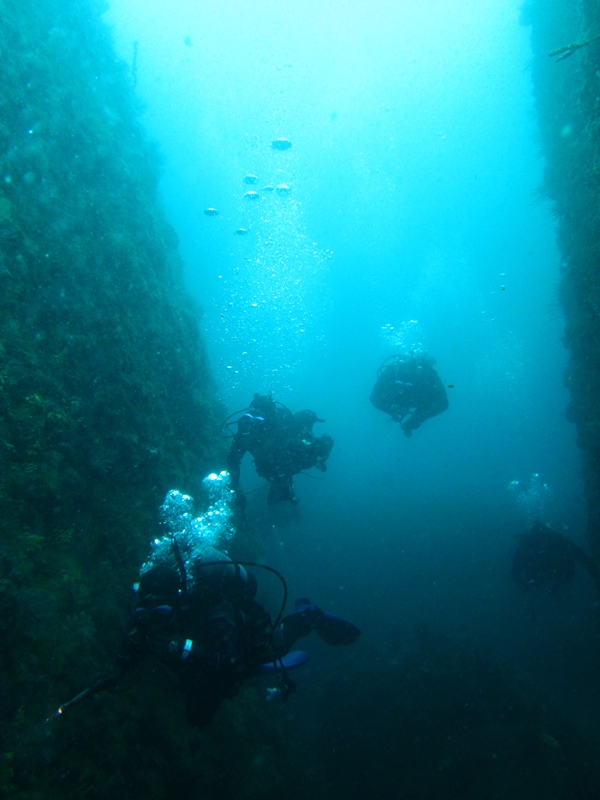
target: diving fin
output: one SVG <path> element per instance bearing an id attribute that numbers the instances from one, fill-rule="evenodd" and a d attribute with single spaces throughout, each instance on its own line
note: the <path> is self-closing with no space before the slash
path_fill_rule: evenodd
<path id="1" fill-rule="evenodd" d="M 318 636 L 329 645 L 337 646 L 342 645 L 351 645 L 356 641 L 361 632 L 360 629 L 353 624 L 336 615 L 324 611 L 317 622 L 315 629 Z"/>
<path id="2" fill-rule="evenodd" d="M 303 651 L 292 651 L 282 658 L 272 662 L 265 663 L 258 668 L 258 674 L 266 674 L 276 672 L 280 669 L 280 664 L 288 671 L 304 665 L 310 659 L 307 653 Z"/>

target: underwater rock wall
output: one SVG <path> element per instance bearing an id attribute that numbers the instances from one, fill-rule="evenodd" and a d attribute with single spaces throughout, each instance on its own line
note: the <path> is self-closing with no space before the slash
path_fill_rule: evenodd
<path id="1" fill-rule="evenodd" d="M 2 71 L 0 80 L 0 579 L 0 744 L 18 710 L 23 722 L 84 687 L 96 670 L 111 666 L 121 633 L 130 586 L 155 534 L 159 507 L 168 489 L 197 492 L 205 473 L 219 466 L 222 453 L 217 434 L 224 411 L 217 405 L 197 321 L 198 313 L 184 289 L 176 236 L 157 202 L 158 159 L 140 126 L 128 68 L 116 61 L 108 30 L 101 20 L 103 5 L 92 0 L 0 0 Z M 0 762 L 0 795 L 6 787 Z"/>
<path id="2" fill-rule="evenodd" d="M 559 297 L 566 321 L 565 344 L 571 354 L 564 381 L 572 394 L 566 417 L 577 426 L 578 444 L 581 449 L 588 516 L 589 542 L 596 556 L 600 557 L 600 37 L 600 4 L 595 0 L 528 0 L 524 7 L 524 22 L 531 25 L 534 56 L 532 67 L 543 147 L 547 162 L 543 190 L 552 201 L 557 220 L 558 243 L 562 256 Z"/>

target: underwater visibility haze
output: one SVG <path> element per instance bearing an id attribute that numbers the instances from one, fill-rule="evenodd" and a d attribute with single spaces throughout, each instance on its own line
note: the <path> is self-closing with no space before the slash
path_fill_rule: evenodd
<path id="1" fill-rule="evenodd" d="M 150 339 L 148 356 L 182 376 L 163 395 L 182 398 L 172 430 L 177 466 L 148 474 L 147 517 L 131 499 L 132 523 L 155 516 L 167 490 L 192 491 L 201 507 L 203 477 L 224 468 L 232 428 L 218 421 L 247 408 L 256 392 L 293 410 L 315 409 L 315 433 L 334 437 L 326 471 L 304 470 L 293 479 L 297 503 L 267 504 L 268 486 L 247 455 L 240 466 L 246 517 L 245 539 L 230 530 L 225 545 L 233 557 L 265 563 L 285 574 L 291 598 L 304 597 L 359 626 L 363 634 L 351 648 L 333 651 L 316 639 L 306 646 L 312 660 L 293 674 L 298 690 L 279 708 L 247 690 L 202 733 L 190 732 L 170 709 L 163 741 L 147 736 L 115 797 L 167 797 L 170 777 L 194 797 L 289 798 L 388 797 L 411 798 L 593 798 L 600 781 L 593 754 L 598 745 L 598 616 L 594 580 L 578 565 L 574 581 L 556 591 L 521 592 L 511 577 L 511 560 L 519 537 L 538 521 L 590 551 L 577 429 L 567 417 L 565 325 L 555 207 L 544 183 L 547 165 L 534 77 L 532 39 L 536 0 L 301 0 L 170 0 L 112 0 L 103 12 L 124 76 L 141 106 L 139 125 L 153 143 L 147 154 L 161 163 L 157 194 L 182 260 L 179 272 L 157 273 L 162 293 L 181 280 L 196 305 L 209 377 L 181 350 Z M 409 435 L 369 401 L 380 365 L 392 355 L 431 355 L 448 397 L 449 407 Z M 129 577 L 153 549 L 163 547 L 154 530 L 142 530 L 125 555 Z M 106 797 L 96 785 L 103 768 L 86 763 L 77 778 L 90 797 Z M 585 38 L 577 28 L 588 5 L 582 1 L 558 47 Z M 561 105 L 552 123 L 568 146 L 573 122 Z M 146 760 L 161 778 L 151 790 L 140 777 Z M 140 297 L 154 299 L 123 286 L 133 316 Z M 100 717 L 92 723 L 91 740 L 108 736 Z M 551 62 L 559 77 L 580 56 L 574 51 L 566 64 Z M 543 11 L 550 19 L 566 12 L 558 0 Z M 138 725 L 156 731 L 155 708 Z M 127 603 L 123 585 L 110 617 Z M 193 458 L 187 454 L 193 439 L 204 444 Z M 163 686 L 157 701 L 169 704 L 169 685 Z M 108 711 L 117 716 L 121 696 L 117 692 Z M 161 448 L 149 440 L 150 462 Z M 202 750 L 202 769 L 189 766 Z M 110 651 L 110 635 L 103 629 L 103 648 Z M 227 764 L 238 776 L 224 779 Z"/>
<path id="2" fill-rule="evenodd" d="M 529 28 L 522 24 L 520 2 L 351 3 L 342 11 L 337 3 L 206 3 L 146 4 L 142 12 L 124 0 L 113 2 L 108 15 L 121 56 L 135 68 L 136 89 L 145 105 L 143 122 L 163 153 L 162 193 L 169 218 L 180 236 L 186 281 L 202 305 L 204 330 L 220 398 L 231 411 L 247 406 L 254 392 L 268 393 L 293 409 L 314 407 L 336 442 L 324 480 L 295 479 L 302 506 L 294 520 L 275 517 L 271 548 L 305 579 L 348 593 L 361 612 L 382 592 L 381 615 L 395 595 L 409 621 L 405 601 L 438 614 L 451 573 L 464 586 L 463 566 L 483 552 L 502 559 L 519 524 L 508 485 L 539 473 L 552 492 L 545 512 L 553 525 L 582 526 L 581 491 L 574 430 L 565 419 L 563 323 L 557 296 L 559 258 L 549 204 L 541 195 L 544 165 L 534 106 Z M 368 402 L 378 366 L 388 355 L 405 350 L 427 350 L 449 391 L 449 411 L 431 420 L 410 440 Z M 438 582 L 431 580 L 432 565 L 447 565 Z M 287 150 L 272 147 L 280 136 L 292 144 Z M 248 473 L 247 489 L 263 485 Z M 506 565 L 493 559 L 500 575 Z"/>

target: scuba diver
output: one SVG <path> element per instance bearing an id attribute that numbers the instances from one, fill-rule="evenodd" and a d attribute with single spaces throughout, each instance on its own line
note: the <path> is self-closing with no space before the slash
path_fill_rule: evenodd
<path id="1" fill-rule="evenodd" d="M 315 606 L 307 599 L 298 599 L 293 613 L 272 623 L 269 613 L 256 601 L 257 581 L 253 573 L 240 563 L 231 561 L 218 551 L 213 550 L 214 561 L 203 561 L 191 566 L 195 576 L 192 589 L 187 589 L 187 578 L 169 565 L 158 564 L 142 575 L 134 608 L 118 658 L 119 669 L 127 670 L 148 657 L 161 664 L 176 676 L 184 695 L 188 721 L 199 728 L 209 723 L 223 700 L 237 694 L 246 678 L 273 672 L 279 685 L 269 690 L 268 698 L 277 696 L 284 700 L 295 687 L 287 671 L 303 664 L 309 659 L 304 652 L 289 652 L 296 641 L 314 631 L 329 645 L 348 645 L 356 641 L 360 632 L 354 625 Z"/>
<path id="2" fill-rule="evenodd" d="M 583 564 L 590 574 L 597 590 L 600 590 L 600 577 L 593 561 L 580 547 L 567 538 L 553 530 L 543 523 L 536 521 L 528 532 L 519 535 L 517 544 L 512 556 L 511 577 L 523 592 L 528 592 L 534 588 L 543 590 L 558 598 L 563 586 L 574 579 L 576 562 Z"/>
<path id="3" fill-rule="evenodd" d="M 266 479 L 270 484 L 267 501 L 270 506 L 285 500 L 297 505 L 298 500 L 294 493 L 292 483 L 293 475 L 315 466 L 321 471 L 327 471 L 326 463 L 334 443 L 333 439 L 325 434 L 318 437 L 311 431 L 315 422 L 324 422 L 311 409 L 293 413 L 284 405 L 273 400 L 271 396 L 255 393 L 251 403 L 233 423 L 237 425 L 228 457 L 228 466 L 233 488 L 239 492 L 241 462 L 246 452 L 250 452 L 258 475 Z"/>
<path id="4" fill-rule="evenodd" d="M 389 414 L 393 420 L 399 423 L 406 437 L 412 436 L 412 432 L 428 419 L 445 411 L 449 407 L 445 388 L 434 367 L 435 360 L 424 353 L 409 353 L 411 354 L 389 356 L 379 367 L 376 382 L 370 397 L 371 402 L 376 408 Z"/>
<path id="5" fill-rule="evenodd" d="M 161 510 L 162 524 L 167 530 L 162 536 L 151 539 L 151 555 L 141 568 L 130 615 L 116 661 L 116 669 L 57 710 L 58 717 L 74 704 L 103 690 L 115 687 L 125 675 L 149 662 L 159 665 L 177 684 L 184 696 L 188 720 L 195 726 L 203 726 L 209 723 L 224 699 L 233 697 L 249 677 L 272 673 L 276 685 L 268 690 L 268 700 L 277 697 L 283 700 L 296 688 L 287 671 L 305 663 L 309 657 L 302 651 L 290 651 L 296 641 L 313 631 L 329 645 L 351 645 L 361 633 L 353 624 L 312 604 L 308 599 L 298 599 L 293 613 L 283 617 L 287 598 L 287 586 L 283 576 L 267 565 L 233 561 L 221 550 L 234 536 L 235 492 L 231 487 L 229 473 L 209 474 L 202 482 L 210 503 L 203 515 L 194 518 L 193 498 L 176 490 L 169 491 Z M 253 569 L 259 569 L 275 575 L 282 583 L 283 597 L 275 622 L 256 598 L 258 584 Z"/>
<path id="6" fill-rule="evenodd" d="M 112 688 L 135 667 L 149 660 L 162 666 L 176 681 L 185 698 L 186 715 L 191 726 L 202 727 L 209 724 L 223 700 L 237 695 L 246 679 L 263 674 L 273 674 L 276 685 L 267 690 L 267 699 L 280 698 L 283 702 L 296 688 L 287 671 L 306 663 L 308 655 L 301 651 L 289 652 L 296 641 L 314 630 L 321 639 L 331 645 L 351 645 L 359 637 L 361 631 L 350 622 L 320 609 L 306 599 L 297 599 L 294 612 L 281 619 L 288 590 L 281 575 L 269 567 L 263 567 L 281 578 L 284 589 L 284 601 L 275 623 L 256 599 L 257 581 L 253 573 L 241 563 L 232 561 L 220 551 L 209 548 L 204 550 L 205 559 L 192 563 L 189 576 L 185 571 L 180 553 L 174 553 L 179 567 L 164 563 L 155 564 L 141 577 L 126 632 L 117 657 L 117 668 L 112 675 L 99 681 L 60 708 L 57 714 L 62 714 L 71 705 L 104 689 Z"/>

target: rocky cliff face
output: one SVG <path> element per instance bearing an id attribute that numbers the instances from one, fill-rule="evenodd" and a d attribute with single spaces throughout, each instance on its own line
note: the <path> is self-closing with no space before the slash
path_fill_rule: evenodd
<path id="1" fill-rule="evenodd" d="M 0 555 L 0 742 L 48 710 L 48 705 L 79 690 L 99 668 L 111 665 L 120 635 L 128 590 L 155 534 L 158 508 L 168 488 L 196 491 L 207 471 L 219 466 L 218 427 L 223 415 L 215 399 L 195 309 L 183 286 L 175 231 L 166 221 L 157 199 L 157 156 L 140 127 L 129 69 L 116 61 L 97 3 L 78 0 L 1 0 L 0 41 L 3 64 L 0 80 Z M 0 795 L 5 796 L 13 766 L 0 760 Z"/>
<path id="2" fill-rule="evenodd" d="M 600 555 L 600 37 L 600 6 L 591 0 L 528 0 L 524 8 L 524 22 L 531 24 L 534 55 L 533 72 L 544 153 L 547 159 L 544 192 L 552 201 L 557 220 L 558 241 L 562 257 L 561 279 L 558 291 L 566 322 L 565 343 L 571 355 L 565 379 L 572 395 L 566 417 L 577 426 L 579 445 L 581 449 L 588 511 L 590 545 L 596 556 Z"/>

